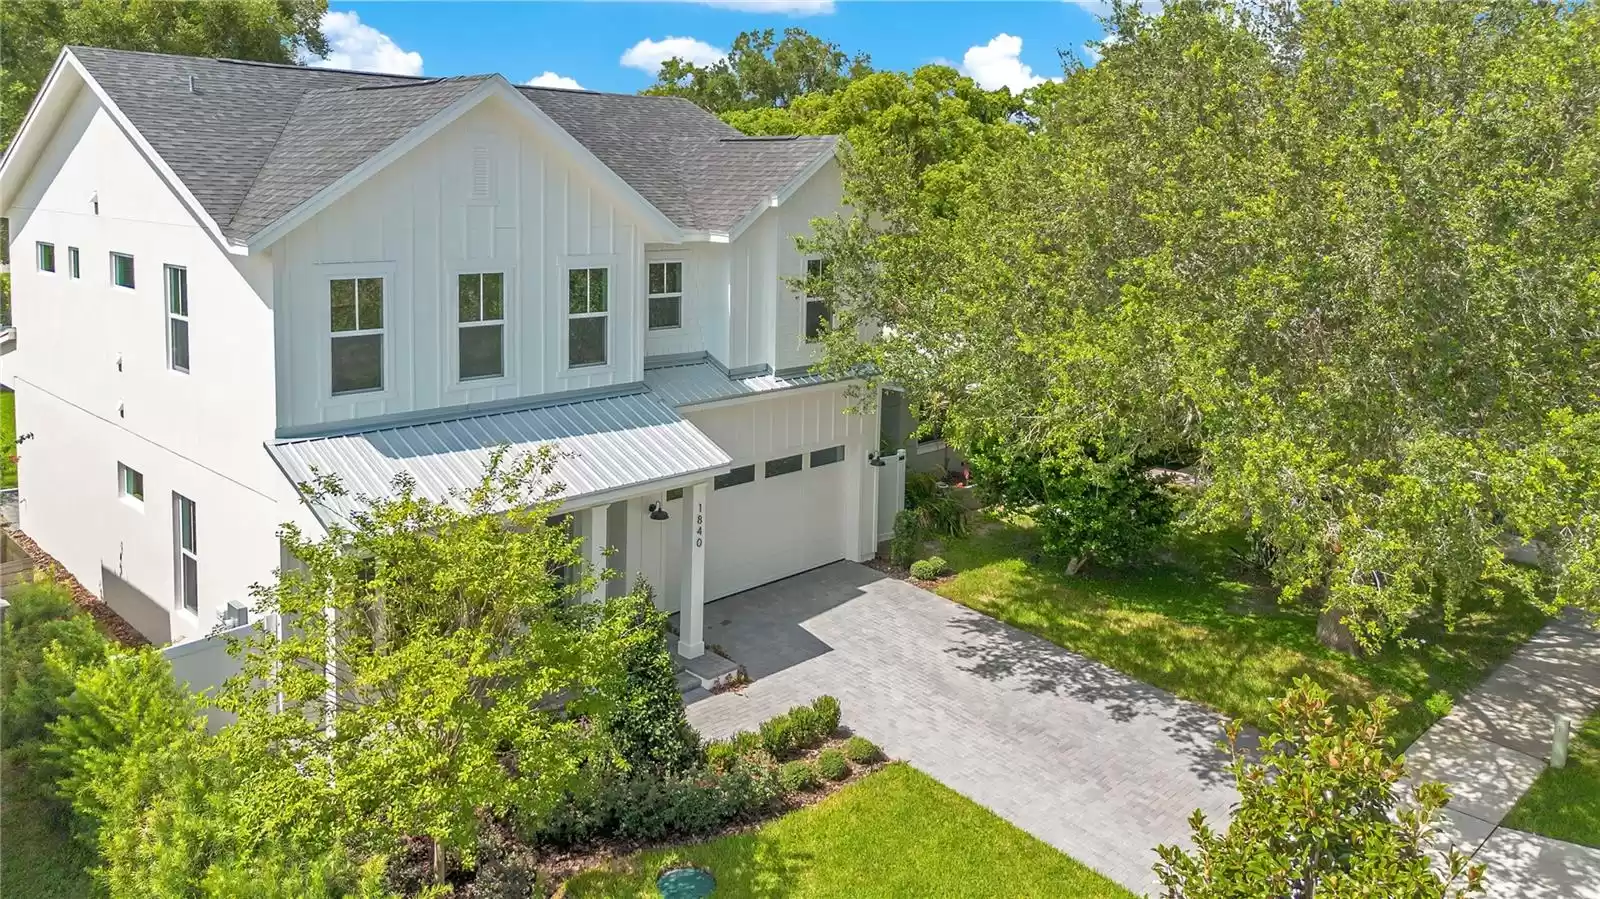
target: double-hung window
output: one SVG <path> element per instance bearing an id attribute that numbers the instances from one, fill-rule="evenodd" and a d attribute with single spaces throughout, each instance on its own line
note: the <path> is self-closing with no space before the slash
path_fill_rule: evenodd
<path id="1" fill-rule="evenodd" d="M 185 268 L 166 264 L 165 269 L 167 320 L 168 365 L 171 370 L 188 373 L 190 364 L 189 323 L 189 309 L 187 293 L 187 273 Z"/>
<path id="2" fill-rule="evenodd" d="M 135 280 L 134 257 L 128 254 L 113 252 L 110 255 L 112 283 L 117 286 L 130 289 L 135 288 Z"/>
<path id="3" fill-rule="evenodd" d="M 383 390 L 384 348 L 384 279 L 379 276 L 330 279 L 331 369 L 331 391 L 335 395 Z"/>
<path id="4" fill-rule="evenodd" d="M 825 328 L 831 325 L 831 311 L 825 298 L 811 295 L 810 291 L 817 289 L 821 280 L 826 277 L 828 265 L 826 259 L 815 258 L 806 260 L 807 294 L 804 298 L 804 329 L 805 339 L 809 342 L 819 340 Z"/>
<path id="5" fill-rule="evenodd" d="M 648 264 L 648 326 L 651 330 L 674 329 L 682 327 L 682 262 L 656 262 Z"/>
<path id="6" fill-rule="evenodd" d="M 75 280 L 81 278 L 80 255 L 79 248 L 70 246 L 68 248 L 68 273 L 70 278 Z"/>
<path id="7" fill-rule="evenodd" d="M 458 274 L 458 378 L 462 380 L 502 377 L 505 373 L 504 337 L 505 333 L 504 274 L 498 272 Z"/>
<path id="8" fill-rule="evenodd" d="M 55 247 L 52 243 L 42 242 L 36 242 L 36 257 L 37 269 L 42 272 L 56 272 Z"/>
<path id="9" fill-rule="evenodd" d="M 574 268 L 569 271 L 568 368 L 603 365 L 608 361 L 608 296 L 609 268 Z"/>
<path id="10" fill-rule="evenodd" d="M 198 567 L 196 510 L 194 501 L 173 492 L 175 586 L 176 602 L 184 609 L 192 613 L 198 614 Z"/>

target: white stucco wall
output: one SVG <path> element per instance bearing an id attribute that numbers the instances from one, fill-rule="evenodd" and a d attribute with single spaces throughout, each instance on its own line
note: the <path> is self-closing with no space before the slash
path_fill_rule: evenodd
<path id="1" fill-rule="evenodd" d="M 608 386 L 640 380 L 644 353 L 644 226 L 626 200 L 588 177 L 571 159 L 500 98 L 489 99 L 271 246 L 278 291 L 279 426 L 300 427 L 433 408 Z M 332 397 L 329 355 L 329 278 L 385 276 L 385 387 L 383 391 Z M 461 272 L 505 271 L 507 283 L 506 377 L 489 381 L 458 382 L 453 362 L 456 333 L 456 276 Z M 565 364 L 568 267 L 611 267 L 608 364 L 569 370 Z M 492 160 L 492 186 L 487 198 L 472 199 L 473 153 L 486 148 Z"/>
<path id="2" fill-rule="evenodd" d="M 275 525 L 294 511 L 281 509 L 288 486 L 261 446 L 275 427 L 271 325 L 271 268 L 261 260 L 229 255 L 219 247 L 89 92 L 80 90 L 23 186 L 5 201 L 11 222 L 17 351 L 6 363 L 16 375 L 18 431 L 32 436 L 19 447 L 22 528 L 83 582 L 144 627 L 159 627 L 161 615 L 170 616 L 170 638 L 179 639 L 209 631 L 228 599 L 245 599 L 251 583 L 269 578 L 277 560 Z M 198 616 L 176 609 L 171 493 L 179 492 L 197 503 L 200 603 Z M 172 372 L 166 362 L 165 263 L 187 268 L 191 326 L 190 373 Z M 119 499 L 118 462 L 144 474 L 144 503 Z M 135 288 L 112 286 L 109 255 L 114 250 L 135 258 Z M 48 275 L 36 269 L 35 241 L 54 243 L 58 271 Z M 70 279 L 68 247 L 80 248 L 81 279 Z"/>

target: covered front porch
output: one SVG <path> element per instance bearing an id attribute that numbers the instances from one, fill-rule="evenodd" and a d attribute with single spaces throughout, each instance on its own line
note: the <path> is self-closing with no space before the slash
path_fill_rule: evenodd
<path id="1" fill-rule="evenodd" d="M 515 454 L 553 446 L 557 456 L 547 484 L 577 536 L 583 537 L 586 561 L 598 572 L 610 569 L 618 576 L 598 582 L 591 599 L 626 593 L 641 575 L 651 585 L 658 607 L 677 615 L 675 654 L 686 661 L 705 655 L 703 611 L 706 588 L 706 525 L 713 477 L 727 469 L 732 459 L 710 438 L 650 393 L 639 393 L 537 405 L 472 415 L 462 414 L 278 440 L 267 448 L 291 482 L 302 486 L 329 474 L 339 476 L 345 494 L 322 498 L 311 510 L 324 525 L 359 511 L 361 497 L 389 494 L 400 476 L 411 479 L 418 494 L 432 501 L 460 506 L 465 493 L 480 482 L 494 453 L 506 449 Z"/>

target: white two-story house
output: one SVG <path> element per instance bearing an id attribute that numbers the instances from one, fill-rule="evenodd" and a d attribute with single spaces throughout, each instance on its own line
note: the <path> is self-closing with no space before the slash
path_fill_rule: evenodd
<path id="1" fill-rule="evenodd" d="M 812 265 L 793 239 L 842 204 L 834 138 L 746 138 L 685 100 L 513 86 L 499 75 L 427 79 L 72 47 L 64 51 L 0 166 L 0 211 L 11 223 L 15 349 L 0 358 L 0 378 L 14 389 L 21 446 L 20 527 L 154 642 L 183 641 L 248 612 L 249 590 L 283 563 L 277 529 L 287 520 L 315 529 L 350 511 L 349 500 L 308 507 L 295 488 L 318 472 L 338 475 L 351 492 L 379 496 L 404 472 L 432 499 L 476 483 L 493 448 L 557 445 L 562 502 L 595 562 L 611 547 L 612 592 L 643 573 L 665 609 L 680 613 L 678 652 L 700 655 L 704 602 L 837 560 L 870 558 L 877 531 L 876 415 L 850 413 L 846 385 L 809 374 L 826 308 L 791 286 Z"/>

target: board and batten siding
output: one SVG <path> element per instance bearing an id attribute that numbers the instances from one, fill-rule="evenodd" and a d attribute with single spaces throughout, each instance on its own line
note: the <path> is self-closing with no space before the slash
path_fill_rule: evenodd
<path id="1" fill-rule="evenodd" d="M 502 99 L 490 98 L 285 236 L 271 248 L 276 275 L 279 428 L 295 428 L 429 409 L 602 387 L 641 380 L 645 350 L 644 247 L 647 226 L 624 199 L 592 178 Z M 385 277 L 385 371 L 382 391 L 336 396 L 331 391 L 328 281 L 334 277 Z M 459 382 L 455 365 L 457 274 L 498 271 L 506 273 L 505 377 Z M 566 271 L 572 267 L 610 267 L 607 364 L 569 370 L 566 366 Z"/>

